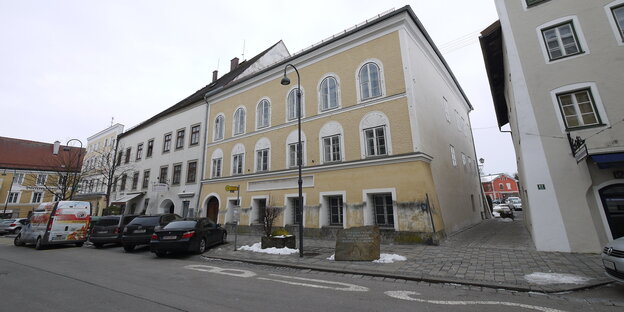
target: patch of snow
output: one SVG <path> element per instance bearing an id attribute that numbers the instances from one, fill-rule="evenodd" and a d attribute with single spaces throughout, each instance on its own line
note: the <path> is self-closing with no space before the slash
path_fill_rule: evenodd
<path id="1" fill-rule="evenodd" d="M 275 248 L 275 247 L 263 249 L 261 247 L 261 243 L 255 243 L 254 245 L 248 246 L 249 245 L 242 246 L 237 249 L 242 250 L 255 252 L 271 254 L 286 255 L 297 253 L 300 251 L 298 249 L 282 248 Z"/>
<path id="2" fill-rule="evenodd" d="M 575 275 L 571 274 L 557 273 L 552 273 L 534 272 L 534 273 L 523 276 L 529 283 L 540 285 L 559 284 L 584 284 L 590 280 L 590 278 Z"/>
<path id="3" fill-rule="evenodd" d="M 408 259 L 405 257 L 400 255 L 394 254 L 388 254 L 382 253 L 381 255 L 380 253 L 380 258 L 377 260 L 372 261 L 375 263 L 393 263 L 396 261 L 405 261 Z"/>
<path id="4" fill-rule="evenodd" d="M 493 217 L 497 218 L 500 217 L 500 213 L 495 211 L 492 212 Z"/>
<path id="5" fill-rule="evenodd" d="M 500 220 L 498 221 L 505 222 L 513 222 L 513 219 L 509 218 L 501 218 L 497 220 Z"/>
<path id="6" fill-rule="evenodd" d="M 271 236 L 274 238 L 284 238 L 294 236 L 292 235 L 282 235 L 278 236 Z"/>
<path id="7" fill-rule="evenodd" d="M 327 258 L 327 260 L 334 261 L 335 259 L 335 254 L 332 254 L 331 256 Z"/>

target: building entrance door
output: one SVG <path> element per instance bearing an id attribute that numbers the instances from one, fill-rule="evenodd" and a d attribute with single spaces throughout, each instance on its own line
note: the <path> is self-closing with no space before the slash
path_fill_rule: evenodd
<path id="1" fill-rule="evenodd" d="M 624 184 L 614 184 L 601 189 L 599 192 L 607 220 L 613 239 L 615 239 L 624 236 Z"/>
<path id="2" fill-rule="evenodd" d="M 211 220 L 216 223 L 218 222 L 218 218 L 219 202 L 217 198 L 213 197 L 208 201 L 207 206 L 207 217 Z"/>

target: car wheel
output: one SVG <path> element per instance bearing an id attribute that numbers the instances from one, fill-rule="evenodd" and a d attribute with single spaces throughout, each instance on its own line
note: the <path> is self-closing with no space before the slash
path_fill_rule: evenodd
<path id="1" fill-rule="evenodd" d="M 24 246 L 24 242 L 21 239 L 21 234 L 19 234 L 15 237 L 14 241 L 14 245 L 17 246 Z"/>
<path id="2" fill-rule="evenodd" d="M 123 245 L 123 249 L 127 252 L 131 252 L 133 251 L 135 246 L 133 245 Z"/>
<path id="3" fill-rule="evenodd" d="M 157 252 L 155 253 L 157 257 L 161 258 L 166 256 L 166 252 Z"/>
<path id="4" fill-rule="evenodd" d="M 75 246 L 77 247 L 81 247 L 85 244 L 82 242 L 78 243 L 76 243 Z"/>
<path id="5" fill-rule="evenodd" d="M 38 237 L 35 244 L 35 249 L 37 250 L 41 250 L 43 249 L 43 245 L 42 242 L 41 237 Z"/>
<path id="6" fill-rule="evenodd" d="M 13 234 L 19 234 L 21 231 L 21 227 L 19 227 L 13 230 Z"/>
<path id="7" fill-rule="evenodd" d="M 103 244 L 101 243 L 95 243 L 93 244 L 95 248 L 99 248 L 98 249 L 103 247 Z"/>
<path id="8" fill-rule="evenodd" d="M 206 241 L 203 237 L 199 243 L 197 250 L 197 253 L 200 254 L 204 253 L 206 250 Z"/>

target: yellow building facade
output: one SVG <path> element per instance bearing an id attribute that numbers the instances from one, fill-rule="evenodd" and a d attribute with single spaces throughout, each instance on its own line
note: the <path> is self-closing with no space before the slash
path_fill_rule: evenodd
<path id="1" fill-rule="evenodd" d="M 259 231 L 264 207 L 277 207 L 282 209 L 275 226 L 291 229 L 298 223 L 298 214 L 302 213 L 306 236 L 333 236 L 336 229 L 367 225 L 379 225 L 385 237 L 400 242 L 420 241 L 433 235 L 439 238 L 481 220 L 483 209 L 468 114 L 472 108 L 443 59 L 409 7 L 387 14 L 248 76 L 239 78 L 224 88 L 204 97 L 209 106 L 205 162 L 200 201 L 201 213 L 224 224 L 239 223 L 239 231 Z M 298 77 L 289 65 L 286 70 L 291 85 L 280 84 L 286 64 L 292 64 L 298 69 L 301 87 L 301 107 L 303 210 L 296 209 L 298 194 L 296 92 Z M 240 194 L 225 191 L 227 185 L 240 187 Z"/>
<path id="2" fill-rule="evenodd" d="M 8 170 L 0 175 L 0 200 L 3 205 L 0 208 L 0 215 L 7 218 L 25 218 L 42 202 L 47 202 L 59 199 L 52 192 L 57 184 L 57 177 L 55 172 L 22 170 Z"/>

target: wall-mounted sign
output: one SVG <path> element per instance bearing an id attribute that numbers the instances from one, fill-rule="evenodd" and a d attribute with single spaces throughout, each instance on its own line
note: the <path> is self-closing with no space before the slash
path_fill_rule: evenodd
<path id="1" fill-rule="evenodd" d="M 539 190 L 544 190 L 546 189 L 545 184 L 537 184 L 538 191 Z"/>
<path id="2" fill-rule="evenodd" d="M 230 185 L 226 185 L 225 188 L 226 191 L 230 192 L 234 192 L 239 190 L 239 187 L 238 186 Z"/>

